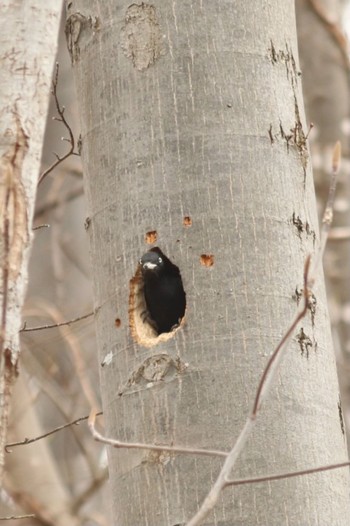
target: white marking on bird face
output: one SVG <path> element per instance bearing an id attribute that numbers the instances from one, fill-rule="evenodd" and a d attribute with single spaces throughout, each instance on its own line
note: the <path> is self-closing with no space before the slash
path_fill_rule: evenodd
<path id="1" fill-rule="evenodd" d="M 146 269 L 152 270 L 157 267 L 157 264 L 149 262 L 147 262 L 143 264 L 143 268 Z"/>

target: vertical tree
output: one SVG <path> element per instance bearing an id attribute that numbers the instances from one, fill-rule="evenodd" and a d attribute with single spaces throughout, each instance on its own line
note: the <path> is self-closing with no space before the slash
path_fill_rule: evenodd
<path id="1" fill-rule="evenodd" d="M 281 337 L 292 316 L 301 293 L 304 258 L 316 250 L 319 240 L 299 75 L 293 1 L 249 4 L 245 2 L 169 2 L 139 3 L 78 1 L 67 1 L 67 37 L 80 101 L 84 168 L 89 206 L 88 231 L 91 247 L 102 392 L 107 434 L 126 441 L 223 449 L 229 449 L 240 431 L 254 397 L 255 389 L 270 352 Z M 300 469 L 346 459 L 345 441 L 339 420 L 337 383 L 323 282 L 319 272 L 313 308 L 297 330 L 275 386 L 234 474 L 245 476 Z M 221 459 L 141 450 L 109 450 L 110 473 L 115 525 L 172 525 L 185 523 L 198 508 L 218 472 Z M 307 477 L 226 490 L 210 519 L 210 524 L 346 524 L 349 511 L 347 472 L 336 471 Z M 154 243 L 180 268 L 187 299 L 185 323 L 171 334 L 156 336 L 139 317 L 138 259 Z"/>
<path id="2" fill-rule="evenodd" d="M 50 0 L 44 4 L 39 1 L 32 0 L 23 4 L 10 0 L 5 0 L 0 7 L 0 44 L 1 66 L 0 101 L 1 125 L 0 160 L 0 316 L 0 471 L 2 476 L 4 446 L 6 442 L 6 432 L 11 386 L 16 376 L 19 350 L 19 330 L 21 326 L 21 311 L 26 290 L 28 261 L 32 235 L 32 219 L 50 91 L 51 75 L 57 47 L 57 37 L 62 6 L 60 2 Z M 32 22 L 29 30 L 27 20 Z"/>
<path id="3" fill-rule="evenodd" d="M 324 207 L 329 185 L 329 158 L 335 141 L 340 140 L 342 144 L 343 168 L 338 179 L 337 196 L 334 208 L 333 230 L 331 234 L 325 261 L 325 272 L 328 285 L 328 299 L 333 332 L 335 336 L 342 399 L 345 404 L 345 415 L 349 430 L 350 418 L 349 359 L 350 340 L 349 297 L 350 292 L 348 287 L 350 267 L 349 235 L 350 213 L 350 183 L 348 174 L 349 142 L 350 94 L 348 44 L 341 30 L 341 16 L 344 3 L 340 1 L 305 2 L 298 0 L 296 4 L 299 49 L 303 74 L 303 90 L 307 117 L 314 123 L 315 129 L 312 133 L 311 149 L 314 168 L 313 173 L 321 212 Z"/>

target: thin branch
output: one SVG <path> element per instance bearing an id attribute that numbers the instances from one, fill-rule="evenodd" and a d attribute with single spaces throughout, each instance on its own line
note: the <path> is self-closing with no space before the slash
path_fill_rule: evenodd
<path id="1" fill-rule="evenodd" d="M 36 515 L 34 514 L 27 514 L 25 515 L 10 516 L 4 517 L 0 517 L 0 521 L 11 520 L 23 519 L 32 518 L 36 518 Z"/>
<path id="2" fill-rule="evenodd" d="M 10 453 L 11 452 L 10 448 L 16 447 L 22 445 L 27 445 L 47 437 L 57 432 L 74 425 L 78 425 L 81 422 L 89 419 L 89 416 L 84 416 L 70 422 L 57 427 L 53 429 L 48 432 L 36 437 L 30 439 L 26 438 L 22 441 L 11 443 L 6 444 L 5 448 L 6 452 Z M 96 412 L 96 416 L 102 415 L 104 413 L 101 411 L 97 413 Z"/>
<path id="3" fill-rule="evenodd" d="M 225 482 L 225 486 L 234 486 L 246 484 L 250 484 L 271 481 L 284 479 L 296 477 L 311 474 L 328 471 L 350 466 L 350 462 L 348 461 L 346 462 L 340 463 L 322 466 L 317 468 L 312 468 L 304 470 L 284 473 L 280 474 L 273 475 L 269 475 L 258 477 L 232 480 L 228 480 Z"/>
<path id="4" fill-rule="evenodd" d="M 42 173 L 39 179 L 38 184 L 39 185 L 47 175 L 51 172 L 61 163 L 69 157 L 73 155 L 79 156 L 80 155 L 79 151 L 75 153 L 75 141 L 73 132 L 71 128 L 64 115 L 65 107 L 60 105 L 57 94 L 58 77 L 59 69 L 59 65 L 60 64 L 56 63 L 56 68 L 54 78 L 52 84 L 52 88 L 51 92 L 54 97 L 57 112 L 59 116 L 52 119 L 62 123 L 65 127 L 69 135 L 69 139 L 63 138 L 63 140 L 69 143 L 70 147 L 67 153 L 62 157 L 55 153 L 54 154 L 57 160 L 48 168 Z"/>
<path id="5" fill-rule="evenodd" d="M 281 351 L 286 348 L 299 322 L 303 319 L 307 312 L 309 305 L 308 279 L 310 267 L 310 256 L 308 256 L 304 266 L 304 286 L 303 290 L 304 296 L 304 301 L 303 305 L 297 313 L 293 322 L 287 330 L 274 351 L 269 359 L 261 377 L 256 394 L 252 412 L 250 416 L 253 420 L 255 419 L 257 414 L 275 376 L 277 370 L 280 363 L 282 354 Z"/>
<path id="6" fill-rule="evenodd" d="M 72 324 L 90 317 L 94 315 L 94 312 L 90 312 L 86 314 L 78 317 L 71 320 L 66 321 L 53 324 L 46 325 L 33 327 L 26 327 L 26 322 L 24 322 L 24 325 L 22 329 L 20 329 L 20 332 L 29 332 L 42 330 L 55 328 L 64 326 Z"/>
<path id="7" fill-rule="evenodd" d="M 320 244 L 313 271 L 313 280 L 315 279 L 318 267 L 321 265 L 326 245 L 330 231 L 333 218 L 333 213 L 336 190 L 337 180 L 340 168 L 341 156 L 341 143 L 338 141 L 333 149 L 332 162 L 331 182 L 330 184 L 327 201 L 322 220 L 322 224 L 320 236 Z M 309 286 L 313 286 L 313 282 L 310 282 Z"/>
<path id="8" fill-rule="evenodd" d="M 139 449 L 145 449 L 153 451 L 187 454 L 198 455 L 227 457 L 228 453 L 223 451 L 195 448 L 191 448 L 172 446 L 159 445 L 141 443 L 123 442 L 118 440 L 105 437 L 96 430 L 95 425 L 95 418 L 98 414 L 92 409 L 89 419 L 88 424 L 93 437 L 97 441 L 111 446 L 116 448 Z"/>
<path id="9" fill-rule="evenodd" d="M 40 225 L 39 225 L 35 227 L 32 228 L 33 232 L 34 231 L 44 228 L 50 228 L 50 224 L 42 224 Z"/>

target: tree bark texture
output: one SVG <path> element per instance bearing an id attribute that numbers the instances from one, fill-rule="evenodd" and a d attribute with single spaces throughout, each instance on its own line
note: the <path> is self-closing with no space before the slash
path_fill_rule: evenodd
<path id="1" fill-rule="evenodd" d="M 67 2 L 67 34 L 81 110 L 84 168 L 89 206 L 88 230 L 91 248 L 102 393 L 107 435 L 124 440 L 229 450 L 237 436 L 252 405 L 257 384 L 268 357 L 291 321 L 302 286 L 304 258 L 318 248 L 319 236 L 300 85 L 293 2 L 171 2 L 166 0 L 133 4 L 122 1 L 99 3 L 87 0 Z M 315 290 L 316 309 L 298 328 L 275 385 L 234 475 L 239 477 L 301 469 L 346 459 L 346 445 L 339 419 L 338 389 L 323 282 L 320 272 Z M 218 473 L 222 461 L 215 458 L 140 451 L 109 450 L 114 525 L 174 526 L 185 523 L 199 506 Z M 206 525 L 255 525 L 346 524 L 349 510 L 347 470 L 226 490 Z M 129 285 L 141 256 L 156 238 L 156 244 L 180 269 L 187 297 L 185 324 L 169 339 L 160 337 L 147 346 L 134 341 L 129 326 Z"/>
<path id="2" fill-rule="evenodd" d="M 10 387 L 17 373 L 17 364 L 19 348 L 18 334 L 21 324 L 21 310 L 24 300 L 27 282 L 27 270 L 32 234 L 32 218 L 35 200 L 41 153 L 49 99 L 52 70 L 57 48 L 57 39 L 62 6 L 60 2 L 50 0 L 44 3 L 37 1 L 20 2 L 7 0 L 0 5 L 0 44 L 1 66 L 0 101 L 1 127 L 0 138 L 0 214 L 1 218 L 0 231 L 1 278 L 0 307 L 1 311 L 0 338 L 1 345 L 0 372 L 0 464 L 2 468 L 4 460 L 3 455 L 6 433 Z"/>
<path id="3" fill-rule="evenodd" d="M 350 384 L 349 380 L 350 346 L 350 292 L 349 288 L 350 266 L 349 234 L 350 216 L 349 144 L 350 126 L 350 83 L 349 79 L 350 63 L 348 55 L 348 44 L 341 30 L 341 2 L 323 0 L 319 2 L 298 0 L 296 4 L 298 35 L 306 113 L 308 117 L 314 124 L 315 128 L 310 135 L 314 177 L 321 215 L 326 202 L 329 183 L 330 158 L 335 142 L 340 140 L 342 145 L 342 168 L 338 179 L 337 194 L 335 202 L 333 226 L 334 232 L 347 230 L 348 237 L 342 241 L 331 236 L 325 259 L 325 270 L 328 288 L 328 295 L 332 324 L 336 342 L 342 398 L 345 403 L 344 412 L 349 429 L 350 421 Z"/>

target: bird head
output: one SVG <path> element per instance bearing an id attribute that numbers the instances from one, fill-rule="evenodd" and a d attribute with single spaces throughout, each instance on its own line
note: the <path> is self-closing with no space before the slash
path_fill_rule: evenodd
<path id="1" fill-rule="evenodd" d="M 151 272 L 158 273 L 162 268 L 164 264 L 164 257 L 160 255 L 161 254 L 155 251 L 149 251 L 142 256 L 139 262 L 141 266 L 141 269 L 143 273 Z"/>

